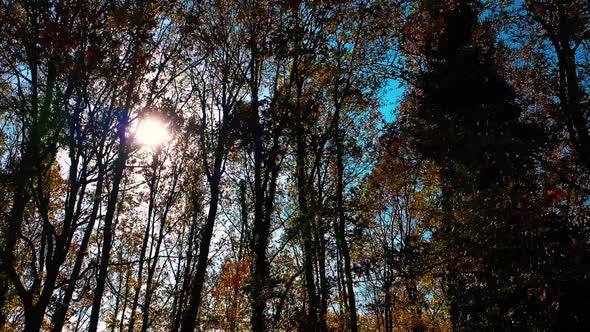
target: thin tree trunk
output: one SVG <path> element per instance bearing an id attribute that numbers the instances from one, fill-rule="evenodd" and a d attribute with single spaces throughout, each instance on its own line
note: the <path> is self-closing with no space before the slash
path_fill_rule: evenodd
<path id="1" fill-rule="evenodd" d="M 558 64 L 560 71 L 560 84 L 563 92 L 559 95 L 566 117 L 570 122 L 570 134 L 574 144 L 578 152 L 579 157 L 589 171 L 590 169 L 590 136 L 588 126 L 587 115 L 581 105 L 581 91 L 577 74 L 576 57 L 575 51 L 571 47 L 572 39 L 570 27 L 571 23 L 568 15 L 564 13 L 564 5 L 559 5 L 559 29 L 558 38 L 560 47 L 556 47 L 556 52 L 558 56 Z"/>
<path id="2" fill-rule="evenodd" d="M 304 266 L 305 284 L 309 303 L 306 324 L 306 331 L 315 331 L 319 326 L 317 318 L 318 299 L 316 293 L 313 265 L 314 259 L 314 247 L 312 243 L 312 231 L 311 226 L 312 218 L 309 212 L 307 200 L 306 179 L 305 163 L 306 149 L 303 124 L 303 114 L 299 104 L 296 111 L 298 116 L 296 137 L 297 141 L 297 182 L 298 194 L 299 216 L 299 223 L 301 228 L 304 247 Z M 299 85 L 298 90 L 298 105 L 300 98 L 301 88 Z"/>
<path id="3" fill-rule="evenodd" d="M 266 331 L 266 321 L 265 316 L 266 304 L 265 283 L 268 273 L 266 253 L 268 238 L 266 234 L 268 233 L 264 218 L 264 205 L 265 197 L 262 178 L 263 151 L 262 138 L 262 131 L 259 112 L 259 103 L 258 60 L 257 29 L 251 26 L 249 43 L 250 51 L 250 62 L 249 66 L 250 78 L 251 112 L 253 119 L 253 126 L 254 158 L 254 216 L 251 243 L 252 251 L 254 255 L 254 262 L 252 280 L 252 307 L 251 328 L 253 332 L 261 332 Z"/>
<path id="4" fill-rule="evenodd" d="M 319 323 L 321 331 L 327 331 L 327 324 L 326 320 L 329 297 L 328 281 L 326 275 L 326 241 L 323 234 L 323 229 L 320 225 L 316 225 L 319 231 L 317 235 L 319 240 L 318 261 L 319 269 L 320 291 Z"/>
<path id="5" fill-rule="evenodd" d="M 189 303 L 183 315 L 181 332 L 192 332 L 195 328 L 201 302 L 201 296 L 204 286 L 207 269 L 209 261 L 209 255 L 212 236 L 219 203 L 221 177 L 223 173 L 223 165 L 225 161 L 227 149 L 226 148 L 230 116 L 228 108 L 226 104 L 222 105 L 223 113 L 223 117 L 214 155 L 212 175 L 207 166 L 205 167 L 208 179 L 210 192 L 210 200 L 208 214 L 201 238 L 199 249 L 199 255 L 197 259 L 197 264 L 194 277 L 192 281 Z M 203 120 L 202 129 L 202 140 L 205 140 L 205 128 L 206 122 Z M 204 165 L 208 166 L 207 155 L 204 151 Z"/>
<path id="6" fill-rule="evenodd" d="M 143 332 L 147 331 L 149 324 L 149 310 L 151 305 L 151 301 L 153 293 L 153 281 L 159 257 L 160 250 L 164 235 L 164 231 L 168 214 L 173 203 L 179 174 L 175 174 L 170 191 L 170 196 L 168 199 L 164 212 L 161 217 L 160 226 L 158 233 L 158 238 L 155 249 L 151 264 L 148 267 L 148 273 L 146 283 L 146 291 L 143 309 L 142 312 L 142 325 L 141 329 Z"/>
<path id="7" fill-rule="evenodd" d="M 248 221 L 248 210 L 246 200 L 246 182 L 241 179 L 240 184 L 240 197 L 239 195 L 241 221 L 239 245 L 237 259 L 237 263 L 238 263 L 242 263 L 243 259 L 244 242 L 247 237 L 246 232 L 246 228 Z M 231 306 L 231 315 L 229 323 L 229 331 L 232 332 L 238 331 L 238 320 L 237 322 L 238 317 L 237 313 L 238 307 L 238 297 L 240 290 L 237 284 L 233 290 L 233 294 Z M 237 276 L 239 272 L 239 265 L 237 264 L 234 272 Z"/>
<path id="8" fill-rule="evenodd" d="M 335 117 L 336 126 L 335 130 L 337 173 L 337 194 L 336 192 L 338 214 L 337 233 L 336 235 L 344 262 L 344 269 L 347 294 L 347 300 L 349 308 L 350 330 L 351 332 L 355 332 L 358 330 L 357 325 L 357 318 L 356 305 L 353 282 L 350 255 L 348 245 L 346 241 L 346 228 L 345 213 L 343 203 L 343 193 L 344 189 L 343 176 L 344 169 L 343 156 L 343 144 L 339 124 L 339 110 L 336 110 Z"/>
<path id="9" fill-rule="evenodd" d="M 133 332 L 136 319 L 136 314 L 142 283 L 144 265 L 148 242 L 149 242 L 150 228 L 154 213 L 155 196 L 157 175 L 159 166 L 159 155 L 161 150 L 158 148 L 153 157 L 151 168 L 152 168 L 152 174 L 149 186 L 149 202 L 147 220 L 138 265 L 139 263 L 138 269 L 134 296 L 131 308 L 131 316 L 128 325 L 128 331 Z"/>
<path id="10" fill-rule="evenodd" d="M 126 134 L 128 123 L 128 114 L 131 98 L 131 90 L 128 97 L 128 102 L 123 113 L 119 119 L 118 128 L 119 150 L 115 165 L 113 177 L 113 183 L 110 196 L 107 204 L 107 208 L 104 220 L 103 233 L 102 256 L 100 260 L 99 271 L 97 282 L 94 294 L 88 331 L 92 332 L 96 332 L 98 325 L 101 303 L 105 287 L 112 244 L 113 231 L 112 229 L 115 212 L 117 206 L 119 190 L 127 158 L 127 139 Z M 128 89 L 132 90 L 132 86 Z"/>
<path id="11" fill-rule="evenodd" d="M 393 332 L 393 325 L 392 308 L 391 289 L 391 285 L 390 281 L 386 280 L 384 287 L 383 286 L 385 295 L 383 310 L 384 312 L 384 318 L 385 332 Z"/>
<path id="12" fill-rule="evenodd" d="M 213 175 L 210 185 L 210 189 L 211 197 L 207 220 L 201 238 L 199 249 L 199 255 L 197 259 L 197 265 L 191 288 L 191 294 L 188 307 L 184 314 L 181 331 L 186 332 L 190 332 L 194 331 L 198 317 L 198 313 L 201 302 L 201 295 L 204 285 L 209 254 L 215 219 L 217 211 L 220 192 L 219 188 L 220 178 L 220 170 L 217 174 Z"/>
<path id="13" fill-rule="evenodd" d="M 119 322 L 119 331 L 122 332 L 124 328 L 125 316 L 125 312 L 128 304 L 128 300 L 130 289 L 131 291 L 130 283 L 132 272 L 132 270 L 130 266 L 127 269 L 126 273 L 125 286 L 125 292 L 123 297 L 124 299 L 122 310 L 121 318 Z"/>
<path id="14" fill-rule="evenodd" d="M 116 322 L 119 312 L 120 303 L 121 297 L 120 295 L 122 290 L 123 284 L 123 275 L 122 271 L 119 271 L 118 276 L 119 283 L 117 291 L 117 297 L 115 303 L 115 307 L 113 315 L 113 320 L 111 324 L 111 332 L 114 332 L 116 328 L 117 324 L 117 322 Z M 119 258 L 118 256 L 119 261 L 122 261 L 122 251 L 119 251 Z"/>
<path id="15" fill-rule="evenodd" d="M 70 276 L 70 280 L 67 285 L 64 297 L 61 303 L 57 305 L 53 318 L 53 326 L 52 331 L 57 332 L 62 331 L 65 321 L 65 320 L 73 294 L 76 288 L 76 282 L 79 277 L 86 252 L 98 214 L 99 208 L 102 200 L 99 198 L 102 196 L 104 177 L 104 172 L 102 164 L 99 162 L 97 181 L 92 208 L 88 223 L 85 229 L 82 241 L 79 248 L 71 275 Z"/>
<path id="16" fill-rule="evenodd" d="M 172 325 L 171 332 L 175 332 L 179 330 L 181 325 L 183 315 L 186 303 L 186 297 L 189 290 L 190 284 L 190 277 L 192 273 L 193 251 L 193 245 L 195 236 L 196 228 L 196 220 L 197 218 L 195 214 L 192 221 L 191 226 L 188 238 L 188 247 L 186 251 L 186 264 L 183 275 L 183 281 L 182 288 L 179 294 L 177 302 L 176 311 Z"/>

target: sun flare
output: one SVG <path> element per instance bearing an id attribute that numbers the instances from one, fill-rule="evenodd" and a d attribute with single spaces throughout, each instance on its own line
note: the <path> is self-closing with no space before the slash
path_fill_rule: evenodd
<path id="1" fill-rule="evenodd" d="M 167 125 L 158 119 L 154 118 L 145 118 L 140 121 L 135 134 L 135 138 L 137 142 L 143 145 L 151 147 L 156 147 L 166 142 L 170 139 L 170 135 L 168 130 Z"/>

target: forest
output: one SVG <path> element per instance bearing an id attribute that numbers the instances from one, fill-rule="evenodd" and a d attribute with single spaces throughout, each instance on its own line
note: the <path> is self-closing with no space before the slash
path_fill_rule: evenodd
<path id="1" fill-rule="evenodd" d="M 590 331 L 590 1 L 584 0 L 0 0 L 0 331 L 182 331 L 439 332 L 448 331 Z"/>

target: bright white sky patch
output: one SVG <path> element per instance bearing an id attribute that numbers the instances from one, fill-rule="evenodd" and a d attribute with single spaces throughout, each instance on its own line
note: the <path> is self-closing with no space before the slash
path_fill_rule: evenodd
<path id="1" fill-rule="evenodd" d="M 141 120 L 138 125 L 137 129 L 135 133 L 135 139 L 139 144 L 151 147 L 155 147 L 162 144 L 166 142 L 170 139 L 170 135 L 168 131 L 167 125 L 158 119 L 149 117 Z"/>

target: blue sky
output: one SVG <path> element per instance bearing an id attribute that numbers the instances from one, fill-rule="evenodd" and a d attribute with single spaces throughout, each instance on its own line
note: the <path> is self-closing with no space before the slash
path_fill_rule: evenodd
<path id="1" fill-rule="evenodd" d="M 394 112 L 397 108 L 399 102 L 402 96 L 404 89 L 400 84 L 400 80 L 389 79 L 384 85 L 379 93 L 379 98 L 381 101 L 380 111 L 383 115 L 386 123 L 390 123 L 395 120 L 395 116 Z"/>

